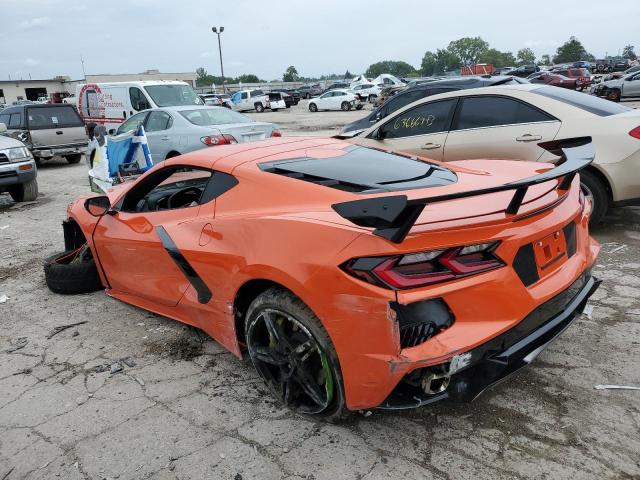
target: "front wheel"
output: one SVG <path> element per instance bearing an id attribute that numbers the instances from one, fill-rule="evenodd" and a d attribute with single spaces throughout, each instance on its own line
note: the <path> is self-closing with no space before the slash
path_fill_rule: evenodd
<path id="1" fill-rule="evenodd" d="M 261 103 L 257 103 L 256 105 L 255 103 L 255 109 L 257 113 L 262 113 L 264 111 L 264 107 Z"/>
<path id="2" fill-rule="evenodd" d="M 341 106 L 341 110 L 344 111 L 348 111 L 352 108 L 351 107 L 350 103 L 345 101 L 346 102 L 342 102 Z"/>
<path id="3" fill-rule="evenodd" d="M 592 202 L 593 208 L 590 220 L 590 225 L 596 225 L 602 222 L 609 208 L 609 199 L 606 188 L 600 179 L 591 172 L 582 170 L 580 173 L 581 188 L 584 196 Z"/>
<path id="4" fill-rule="evenodd" d="M 309 110 L 312 112 L 317 112 L 318 110 L 317 105 L 314 103 L 310 103 L 309 106 Z"/>
<path id="5" fill-rule="evenodd" d="M 279 288 L 272 288 L 259 295 L 249 307 L 245 320 L 246 343 L 252 363 L 273 394 L 287 407 L 297 412 L 333 420 L 342 416 L 345 411 L 345 403 L 341 372 L 336 352 L 327 333 L 319 320 L 301 300 L 286 290 Z"/>
<path id="6" fill-rule="evenodd" d="M 620 90 L 616 89 L 611 89 L 607 92 L 606 97 L 607 99 L 615 102 L 619 102 L 621 97 L 621 93 Z"/>
<path id="7" fill-rule="evenodd" d="M 36 201 L 38 194 L 38 188 L 37 179 L 34 179 L 19 185 L 12 186 L 9 190 L 10 195 L 15 202 L 25 202 Z"/>

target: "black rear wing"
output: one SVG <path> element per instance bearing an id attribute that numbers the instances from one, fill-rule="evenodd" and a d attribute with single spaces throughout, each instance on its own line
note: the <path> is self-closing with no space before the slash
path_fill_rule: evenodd
<path id="1" fill-rule="evenodd" d="M 529 187 L 555 179 L 562 178 L 555 189 L 568 191 L 577 172 L 589 165 L 594 160 L 595 152 L 590 137 L 581 137 L 540 143 L 539 146 L 560 157 L 555 167 L 537 175 L 493 187 L 409 200 L 406 195 L 381 196 L 333 204 L 332 208 L 342 217 L 359 226 L 375 228 L 374 234 L 396 243 L 401 243 L 406 237 L 427 204 L 435 203 L 504 191 L 514 190 L 514 194 L 505 210 L 507 214 L 517 215 Z"/>

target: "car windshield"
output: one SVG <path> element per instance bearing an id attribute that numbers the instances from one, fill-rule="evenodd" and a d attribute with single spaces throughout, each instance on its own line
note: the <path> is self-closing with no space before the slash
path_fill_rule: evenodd
<path id="1" fill-rule="evenodd" d="M 154 85 L 152 86 L 145 86 L 144 88 L 158 107 L 197 105 L 201 105 L 202 102 L 190 86 L 186 85 Z"/>
<path id="2" fill-rule="evenodd" d="M 623 113 L 632 110 L 631 108 L 597 97 L 572 90 L 550 86 L 545 86 L 531 91 L 534 93 L 545 96 L 573 106 L 589 112 L 599 116 L 608 116 Z"/>
<path id="3" fill-rule="evenodd" d="M 218 108 L 206 109 L 199 109 L 180 111 L 179 113 L 192 124 L 200 126 L 208 126 L 225 124 L 244 123 L 249 123 L 253 121 L 248 117 L 244 115 L 223 107 Z"/>

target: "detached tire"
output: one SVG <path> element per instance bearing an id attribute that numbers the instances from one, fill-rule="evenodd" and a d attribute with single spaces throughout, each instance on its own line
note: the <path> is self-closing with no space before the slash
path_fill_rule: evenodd
<path id="1" fill-rule="evenodd" d="M 82 158 L 82 154 L 74 154 L 70 155 L 64 156 L 69 164 L 76 164 L 80 162 Z"/>
<path id="2" fill-rule="evenodd" d="M 328 335 L 320 321 L 304 302 L 287 290 L 280 288 L 271 288 L 258 296 L 249 306 L 245 319 L 246 343 L 252 363 L 275 397 L 289 408 L 299 413 L 328 421 L 337 421 L 346 415 L 344 390 L 340 366 L 336 352 Z"/>
<path id="3" fill-rule="evenodd" d="M 606 188 L 598 177 L 591 172 L 582 170 L 579 174 L 580 176 L 581 187 L 584 194 L 592 200 L 593 204 L 593 209 L 590 220 L 590 225 L 596 225 L 602 222 L 609 208 L 609 197 Z"/>
<path id="4" fill-rule="evenodd" d="M 82 251 L 74 255 L 74 251 L 69 251 L 51 256 L 45 260 L 44 267 L 45 280 L 48 287 L 52 292 L 60 294 L 82 294 L 104 289 L 100 279 L 94 259 L 92 258 L 90 250 L 86 247 L 86 251 Z M 77 257 L 75 261 L 70 261 L 70 259 Z"/>
<path id="5" fill-rule="evenodd" d="M 37 179 L 33 179 L 23 184 L 17 185 L 10 188 L 9 192 L 12 198 L 16 202 L 23 202 L 36 201 L 38 194 L 38 188 Z"/>

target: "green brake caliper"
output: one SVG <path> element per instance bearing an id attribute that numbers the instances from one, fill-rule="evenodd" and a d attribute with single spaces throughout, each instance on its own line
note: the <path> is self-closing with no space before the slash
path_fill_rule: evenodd
<path id="1" fill-rule="evenodd" d="M 325 389 L 327 396 L 327 403 L 331 403 L 334 391 L 334 387 L 332 374 L 326 354 L 320 349 L 320 356 L 323 369 L 323 373 L 325 378 Z"/>

